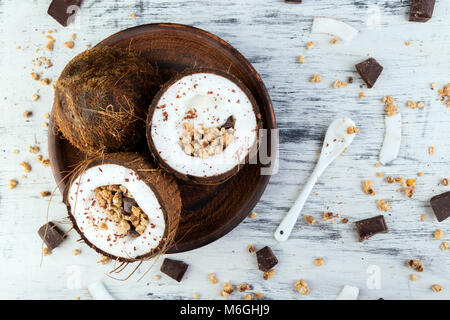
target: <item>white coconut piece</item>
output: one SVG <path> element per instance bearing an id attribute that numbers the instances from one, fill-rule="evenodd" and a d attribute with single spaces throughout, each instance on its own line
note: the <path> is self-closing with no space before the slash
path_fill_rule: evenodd
<path id="1" fill-rule="evenodd" d="M 321 33 L 330 34 L 335 36 L 345 41 L 350 41 L 358 34 L 358 30 L 354 28 L 348 24 L 336 19 L 324 17 L 314 17 L 311 33 Z"/>
<path id="2" fill-rule="evenodd" d="M 92 283 L 88 286 L 88 290 L 90 294 L 94 300 L 116 300 L 109 292 L 106 288 L 101 280 Z"/>
<path id="3" fill-rule="evenodd" d="M 357 299 L 359 295 L 359 288 L 347 285 L 344 285 L 339 294 L 336 298 L 336 300 L 357 300 Z"/>
<path id="4" fill-rule="evenodd" d="M 380 162 L 384 165 L 397 158 L 400 148 L 401 143 L 402 127 L 402 118 L 400 112 L 392 116 L 385 116 L 385 134 L 383 144 L 381 149 L 379 158 Z"/>
<path id="5" fill-rule="evenodd" d="M 237 84 L 225 77 L 214 73 L 201 72 L 187 75 L 170 85 L 161 96 L 151 116 L 151 136 L 154 152 L 174 171 L 185 176 L 189 175 L 195 177 L 206 178 L 225 174 L 234 168 L 246 158 L 250 151 L 256 144 L 258 132 L 258 124 L 254 106 L 248 96 Z M 183 123 L 188 122 L 195 128 L 203 125 L 205 128 L 218 127 L 224 124 L 231 115 L 234 119 L 234 141 L 220 153 L 204 158 L 196 157 L 186 154 L 181 147 L 180 138 L 183 134 Z"/>
<path id="6" fill-rule="evenodd" d="M 165 232 L 166 224 L 161 205 L 151 188 L 131 169 L 115 164 L 102 164 L 89 168 L 75 179 L 69 190 L 68 199 L 72 215 L 80 231 L 89 242 L 97 248 L 113 256 L 131 259 L 147 254 L 159 246 Z M 109 217 L 96 203 L 95 188 L 109 185 L 122 185 L 126 187 L 138 205 L 147 215 L 150 222 L 142 235 L 138 236 L 130 234 L 123 235 L 118 229 L 118 224 Z M 103 223 L 107 223 L 107 230 L 99 227 Z"/>

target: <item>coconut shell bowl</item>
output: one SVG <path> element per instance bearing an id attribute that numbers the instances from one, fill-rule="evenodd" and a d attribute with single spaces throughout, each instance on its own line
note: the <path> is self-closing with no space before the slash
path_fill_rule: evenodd
<path id="1" fill-rule="evenodd" d="M 215 35 L 193 27 L 177 24 L 148 24 L 124 30 L 113 35 L 100 42 L 97 47 L 107 46 L 126 49 L 130 48 L 139 53 L 153 65 L 157 66 L 162 86 L 174 76 L 186 70 L 198 68 L 214 69 L 228 73 L 241 81 L 251 92 L 259 108 L 263 128 L 268 130 L 268 139 L 270 151 L 270 129 L 276 129 L 276 122 L 271 100 L 264 84 L 259 75 L 245 57 L 229 44 Z M 199 185 L 177 179 L 181 194 L 182 202 L 181 219 L 174 244 L 166 253 L 176 253 L 195 249 L 215 241 L 229 232 L 248 216 L 261 197 L 270 179 L 270 175 L 261 175 L 261 168 L 270 164 L 263 165 L 258 160 L 257 164 L 246 164 L 241 167 L 238 173 L 225 182 L 217 185 Z M 62 193 L 67 186 L 68 174 L 87 156 L 71 145 L 60 133 L 52 116 L 49 133 L 49 154 L 53 175 Z M 145 155 L 149 154 L 148 145 L 143 143 L 138 151 Z"/>

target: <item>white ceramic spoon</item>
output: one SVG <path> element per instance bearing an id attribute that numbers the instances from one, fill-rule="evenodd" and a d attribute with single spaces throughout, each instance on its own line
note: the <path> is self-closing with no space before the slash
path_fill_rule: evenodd
<path id="1" fill-rule="evenodd" d="M 355 134 L 347 134 L 347 128 L 350 127 L 355 126 L 354 122 L 348 118 L 338 118 L 331 123 L 327 131 L 320 156 L 317 164 L 314 170 L 294 204 L 276 230 L 274 235 L 276 240 L 281 241 L 286 241 L 288 238 L 307 199 L 315 184 L 319 177 L 332 161 L 336 159 L 352 142 Z"/>

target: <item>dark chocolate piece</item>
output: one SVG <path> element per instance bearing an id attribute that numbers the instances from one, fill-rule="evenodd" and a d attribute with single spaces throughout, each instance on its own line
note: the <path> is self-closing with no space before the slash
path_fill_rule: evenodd
<path id="1" fill-rule="evenodd" d="M 383 69 L 383 68 L 374 58 L 370 58 L 356 65 L 356 69 L 366 84 L 367 84 L 368 88 L 372 88 L 375 83 L 377 80 Z"/>
<path id="2" fill-rule="evenodd" d="M 41 227 L 38 231 L 39 236 L 40 236 L 46 245 L 49 250 L 52 250 L 57 247 L 61 244 L 65 237 L 64 233 L 60 230 L 58 229 L 54 223 L 50 222 Z"/>
<path id="3" fill-rule="evenodd" d="M 48 9 L 47 13 L 51 16 L 58 22 L 65 27 L 69 24 L 71 19 L 68 19 L 78 11 L 76 7 L 80 7 L 83 0 L 53 0 L 50 5 Z"/>
<path id="4" fill-rule="evenodd" d="M 450 191 L 445 193 L 435 196 L 430 200 L 430 204 L 438 221 L 441 222 L 450 217 Z"/>
<path id="5" fill-rule="evenodd" d="M 383 215 L 380 215 L 375 217 L 367 219 L 362 220 L 355 222 L 356 227 L 359 237 L 359 241 L 363 241 L 368 239 L 374 235 L 378 233 L 386 233 L 389 231 Z"/>
<path id="6" fill-rule="evenodd" d="M 258 268 L 262 271 L 266 272 L 272 269 L 278 262 L 278 260 L 271 250 L 268 246 L 267 246 L 256 252 L 256 253 L 258 265 Z"/>
<path id="7" fill-rule="evenodd" d="M 435 4 L 435 0 L 413 0 L 411 5 L 409 21 L 421 22 L 425 22 L 432 18 Z"/>
<path id="8" fill-rule="evenodd" d="M 167 275 L 172 278 L 179 282 L 181 281 L 189 265 L 185 263 L 182 261 L 174 260 L 166 258 L 163 263 L 160 270 Z"/>
<path id="9" fill-rule="evenodd" d="M 123 197 L 123 206 L 124 212 L 128 213 L 132 213 L 131 208 L 132 210 L 132 206 L 138 207 L 138 205 L 136 201 L 132 198 L 128 197 Z"/>

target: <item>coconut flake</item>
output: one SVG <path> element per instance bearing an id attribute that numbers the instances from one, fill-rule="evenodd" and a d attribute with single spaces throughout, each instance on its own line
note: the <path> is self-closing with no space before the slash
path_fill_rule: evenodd
<path id="1" fill-rule="evenodd" d="M 402 128 L 402 124 L 401 115 L 402 114 L 398 113 L 392 116 L 385 116 L 385 133 L 383 145 L 381 149 L 379 158 L 381 163 L 384 165 L 397 158 L 400 148 L 401 142 Z"/>
<path id="2" fill-rule="evenodd" d="M 349 41 L 353 39 L 357 35 L 358 31 L 354 28 L 348 24 L 336 19 L 324 17 L 314 17 L 311 33 L 321 33 L 330 34 L 335 36 L 345 41 Z"/>
<path id="3" fill-rule="evenodd" d="M 357 300 L 357 299 L 359 295 L 359 288 L 347 285 L 345 285 L 341 290 L 339 294 L 336 298 L 336 300 Z"/>
<path id="4" fill-rule="evenodd" d="M 161 243 L 166 227 L 165 218 L 158 199 L 151 189 L 143 180 L 139 179 L 136 173 L 131 169 L 115 164 L 102 164 L 88 169 L 74 181 L 69 190 L 68 199 L 72 213 L 78 227 L 85 237 L 97 248 L 111 255 L 130 259 L 149 253 Z M 110 218 L 103 211 L 96 203 L 95 188 L 108 185 L 121 185 L 125 186 L 143 211 L 147 214 L 150 223 L 141 236 L 135 236 L 130 234 L 122 235 L 118 228 L 118 224 Z M 108 229 L 100 227 L 102 223 L 106 224 Z"/>
<path id="5" fill-rule="evenodd" d="M 92 283 L 88 286 L 88 290 L 94 300 L 115 300 L 115 299 L 109 292 L 104 285 L 101 280 L 95 281 L 97 282 Z"/>

